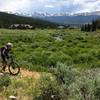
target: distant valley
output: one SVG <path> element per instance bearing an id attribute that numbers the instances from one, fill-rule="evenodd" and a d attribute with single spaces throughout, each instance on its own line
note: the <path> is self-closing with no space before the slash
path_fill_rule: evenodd
<path id="1" fill-rule="evenodd" d="M 75 25 L 80 24 L 84 24 L 93 22 L 91 21 L 93 20 L 100 19 L 100 15 L 90 15 L 86 16 L 82 15 L 77 15 L 79 16 L 48 16 L 46 17 L 47 16 L 43 17 L 40 18 L 51 22 L 59 23 L 60 24 L 65 24 L 63 25 L 68 24 L 77 24 Z"/>

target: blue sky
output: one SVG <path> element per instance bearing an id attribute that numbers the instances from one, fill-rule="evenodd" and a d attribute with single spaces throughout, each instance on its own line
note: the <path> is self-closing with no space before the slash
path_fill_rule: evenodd
<path id="1" fill-rule="evenodd" d="M 22 12 L 29 13 L 38 12 L 36 11 L 41 12 L 56 13 L 63 13 L 65 12 L 70 13 L 85 12 L 97 11 L 99 10 L 100 12 L 100 0 L 0 0 L 0 11 L 5 11 L 18 12 Z"/>

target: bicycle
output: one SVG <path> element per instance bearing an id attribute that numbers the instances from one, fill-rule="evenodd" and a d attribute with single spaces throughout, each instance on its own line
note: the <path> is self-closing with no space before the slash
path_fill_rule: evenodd
<path id="1" fill-rule="evenodd" d="M 8 66 L 8 70 L 11 75 L 16 75 L 20 73 L 20 67 L 19 66 L 15 61 L 13 56 L 10 56 L 10 62 L 5 65 L 7 68 Z M 3 66 L 2 67 L 3 69 Z"/>

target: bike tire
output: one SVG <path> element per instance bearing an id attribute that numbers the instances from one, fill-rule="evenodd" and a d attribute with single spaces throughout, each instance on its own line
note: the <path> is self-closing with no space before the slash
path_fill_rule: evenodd
<path id="1" fill-rule="evenodd" d="M 9 64 L 8 69 L 11 75 L 18 75 L 20 71 L 20 68 L 18 64 L 14 62 Z M 14 71 L 13 73 L 12 69 L 15 70 L 17 69 L 17 72 Z"/>

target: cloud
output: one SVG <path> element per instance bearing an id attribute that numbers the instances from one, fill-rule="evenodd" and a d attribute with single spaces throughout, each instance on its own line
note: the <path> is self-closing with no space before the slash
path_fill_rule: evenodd
<path id="1" fill-rule="evenodd" d="M 46 12 L 51 13 L 56 13 L 67 12 L 71 13 L 78 12 L 82 12 L 89 11 L 87 12 L 98 10 L 100 10 L 100 0 L 0 0 L 0 11 L 6 11 L 19 12 L 32 13 L 38 11 Z"/>
<path id="2" fill-rule="evenodd" d="M 52 5 L 46 5 L 43 7 L 50 8 L 54 8 L 54 6 Z"/>
<path id="3" fill-rule="evenodd" d="M 27 1 L 29 0 L 6 0 L 1 4 L 0 5 L 0 10 L 3 11 L 9 11 L 16 12 L 18 10 L 25 10 L 26 8 L 26 11 L 28 7 L 29 9 L 31 2 L 30 1 L 32 0 Z M 4 0 L 2 0 L 2 1 L 3 1 Z"/>

